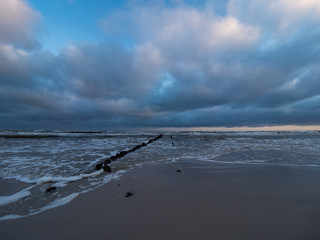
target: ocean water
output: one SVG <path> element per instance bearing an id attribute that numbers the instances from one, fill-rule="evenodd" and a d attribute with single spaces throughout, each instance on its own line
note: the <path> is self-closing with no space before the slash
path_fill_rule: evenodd
<path id="1" fill-rule="evenodd" d="M 129 131 L 125 132 L 103 131 L 0 131 L 0 181 L 13 185 L 24 186 L 11 193 L 0 188 L 0 220 L 14 219 L 36 214 L 52 208 L 66 204 L 79 195 L 94 189 L 110 181 L 119 179 L 131 169 L 148 164 L 156 164 L 190 160 L 210 162 L 213 168 L 222 169 L 235 169 L 239 166 L 264 165 L 284 166 L 296 168 L 320 168 L 320 135 L 319 131 L 295 132 L 162 132 L 162 138 L 126 155 L 118 160 L 109 164 L 113 171 L 109 173 L 95 169 L 96 164 L 101 162 L 121 151 L 127 151 L 140 144 L 147 142 L 160 134 L 160 132 L 152 131 Z M 55 186 L 55 190 L 48 192 L 46 190 Z"/>

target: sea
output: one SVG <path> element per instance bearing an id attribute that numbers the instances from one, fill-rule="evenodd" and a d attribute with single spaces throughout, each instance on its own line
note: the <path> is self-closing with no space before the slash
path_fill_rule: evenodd
<path id="1" fill-rule="evenodd" d="M 0 221 L 30 216 L 69 203 L 78 196 L 94 189 L 113 180 L 118 180 L 128 172 L 149 164 L 163 164 L 182 161 L 205 161 L 218 171 L 232 169 L 233 171 L 239 167 L 249 167 L 254 165 L 287 167 L 303 169 L 320 169 L 320 131 L 246 132 L 177 131 L 63 131 L 57 130 L 11 131 L 0 131 L 0 194 Z M 96 165 L 100 163 L 122 151 L 127 151 L 160 135 L 161 133 L 163 137 L 129 153 L 109 164 L 113 172 L 108 172 L 96 169 Z"/>

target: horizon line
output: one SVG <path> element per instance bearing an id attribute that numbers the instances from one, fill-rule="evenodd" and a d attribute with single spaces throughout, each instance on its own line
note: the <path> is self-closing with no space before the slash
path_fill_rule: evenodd
<path id="1" fill-rule="evenodd" d="M 309 125 L 305 126 L 291 125 L 286 125 L 280 126 L 274 126 L 252 127 L 248 126 L 238 127 L 166 127 L 144 128 L 142 129 L 147 130 L 178 131 L 215 131 L 219 132 L 238 131 L 320 131 L 320 125 Z"/>

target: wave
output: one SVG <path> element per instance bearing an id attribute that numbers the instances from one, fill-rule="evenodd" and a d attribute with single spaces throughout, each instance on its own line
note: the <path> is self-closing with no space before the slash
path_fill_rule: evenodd
<path id="1" fill-rule="evenodd" d="M 55 138 L 60 136 L 57 135 L 0 135 L 0 137 L 5 138 L 24 138 L 33 139 L 48 138 Z"/>
<path id="2" fill-rule="evenodd" d="M 31 192 L 29 190 L 34 186 L 31 186 L 16 193 L 8 196 L 0 196 L 0 206 L 6 205 L 17 201 L 21 199 L 31 195 Z"/>
<path id="3" fill-rule="evenodd" d="M 98 138 L 96 139 L 105 138 L 115 138 L 119 137 L 138 138 L 136 137 L 143 138 L 149 138 L 154 135 L 154 133 L 136 132 L 114 132 L 92 131 L 31 131 L 27 132 L 23 131 L 0 131 L 0 138 L 11 139 L 39 139 L 62 138 L 93 138 L 91 139 Z"/>
<path id="4" fill-rule="evenodd" d="M 61 182 L 65 183 L 77 181 L 85 178 L 94 177 L 99 175 L 104 172 L 102 171 L 104 170 L 98 170 L 100 171 L 95 171 L 91 173 L 87 174 L 82 174 L 74 176 L 65 177 L 59 176 L 46 176 L 35 179 L 31 179 L 24 177 L 19 176 L 11 177 L 3 177 L 6 179 L 13 179 L 21 182 L 28 183 L 33 183 L 39 185 L 37 184 L 52 183 Z"/>
<path id="5" fill-rule="evenodd" d="M 83 190 L 79 192 L 75 192 L 68 195 L 62 198 L 59 198 L 53 201 L 40 209 L 35 210 L 30 210 L 28 214 L 24 215 L 12 214 L 10 214 L 0 217 L 0 221 L 1 221 L 20 218 L 29 216 L 37 214 L 53 208 L 55 208 L 69 203 L 81 194 L 86 193 L 90 191 L 95 189 L 98 185 L 95 186 L 95 187 Z M 9 196 L 6 196 L 0 197 L 0 206 L 7 204 L 13 203 L 23 198 L 27 197 L 31 195 L 30 189 L 37 185 L 33 185 L 21 191 Z M 108 181 L 115 180 L 119 180 L 121 176 L 127 172 L 126 170 L 119 170 L 118 172 L 111 174 L 106 175 L 103 179 L 102 185 L 103 184 L 110 182 Z M 97 171 L 92 174 L 88 174 L 82 175 L 82 177 L 95 176 L 93 174 L 98 174 L 99 174 L 104 171 Z M 51 178 L 45 179 L 41 179 L 45 182 L 53 180 L 61 180 L 62 178 L 61 178 L 49 179 Z M 64 180 L 71 180 L 75 182 L 76 178 L 63 178 Z"/>

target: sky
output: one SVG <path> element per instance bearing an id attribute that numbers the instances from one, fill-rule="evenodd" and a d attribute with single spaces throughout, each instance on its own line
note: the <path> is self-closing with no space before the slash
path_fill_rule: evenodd
<path id="1" fill-rule="evenodd" d="M 319 126 L 320 114 L 320 0 L 161 0 L 90 0 L 0 0 L 0 129 L 97 129 L 130 128 L 191 128 L 212 127 L 217 128 L 244 127 L 303 126 Z"/>

